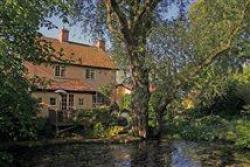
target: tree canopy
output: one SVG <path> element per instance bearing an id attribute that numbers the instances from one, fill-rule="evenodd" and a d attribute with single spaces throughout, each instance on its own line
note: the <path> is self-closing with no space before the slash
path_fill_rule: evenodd
<path id="1" fill-rule="evenodd" d="M 36 101 L 30 96 L 31 86 L 25 77 L 25 68 L 23 63 L 26 61 L 30 61 L 36 63 L 40 62 L 50 55 L 51 50 L 48 43 L 44 42 L 41 45 L 41 35 L 38 31 L 41 26 L 46 26 L 51 29 L 54 25 L 45 19 L 64 7 L 60 0 L 46 0 L 42 1 L 32 0 L 4 0 L 0 2 L 0 79 L 0 128 L 1 140 L 10 140 L 25 139 L 35 136 L 32 120 L 34 115 L 37 110 Z"/>

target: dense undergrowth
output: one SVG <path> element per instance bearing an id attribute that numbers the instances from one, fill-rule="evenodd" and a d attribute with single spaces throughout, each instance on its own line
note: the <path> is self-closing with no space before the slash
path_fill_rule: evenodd
<path id="1" fill-rule="evenodd" d="M 168 121 L 165 129 L 166 133 L 164 133 L 170 135 L 176 138 L 180 138 L 188 140 L 199 141 L 205 141 L 214 142 L 218 141 L 229 142 L 240 148 L 246 148 L 250 149 L 250 121 L 249 117 L 244 117 L 233 115 L 229 117 L 227 114 L 226 118 L 223 114 L 219 115 L 214 114 L 199 116 L 200 115 L 192 116 L 194 115 L 191 111 L 186 117 L 181 116 L 177 116 L 173 119 Z"/>

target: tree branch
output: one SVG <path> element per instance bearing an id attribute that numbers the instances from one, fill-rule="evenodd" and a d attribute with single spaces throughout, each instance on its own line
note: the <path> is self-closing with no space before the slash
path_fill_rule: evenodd
<path id="1" fill-rule="evenodd" d="M 201 69 L 205 68 L 215 61 L 214 60 L 221 56 L 225 52 L 231 49 L 233 41 L 233 40 L 236 36 L 241 30 L 242 26 L 241 26 L 244 20 L 245 15 L 245 11 L 246 11 L 250 3 L 250 1 L 249 0 L 245 6 L 245 8 L 242 12 L 242 16 L 237 25 L 232 31 L 229 36 L 229 37 L 226 43 L 222 45 L 217 47 L 211 51 L 209 55 L 205 56 L 207 57 L 207 59 L 201 62 L 198 66 L 193 66 L 191 69 L 187 70 L 187 68 L 184 72 L 180 73 L 179 74 L 176 78 L 179 80 L 178 84 L 176 85 L 172 94 L 173 95 L 177 92 L 179 88 L 186 84 L 188 82 L 195 76 L 199 73 Z M 160 104 L 157 109 L 157 112 L 164 112 L 167 106 L 174 98 L 175 97 L 164 96 L 161 100 Z M 188 71 L 188 72 L 188 77 L 184 77 L 187 75 L 185 75 L 186 71 Z"/>
<path id="2" fill-rule="evenodd" d="M 112 19 L 113 15 L 112 17 L 113 11 L 112 13 L 111 5 L 106 1 L 105 0 L 106 13 L 107 17 L 106 19 L 108 28 L 111 33 L 116 34 L 117 34 L 117 36 L 118 38 L 123 40 L 123 36 L 121 32 L 117 28 L 113 27 Z"/>
<path id="3" fill-rule="evenodd" d="M 140 20 L 141 21 L 146 21 L 144 20 L 148 15 L 149 13 L 153 13 L 151 12 L 156 8 L 158 4 L 161 0 L 146 0 L 144 3 L 144 5 L 139 7 L 139 9 L 133 20 L 132 27 L 132 29 L 137 29 L 141 24 Z"/>

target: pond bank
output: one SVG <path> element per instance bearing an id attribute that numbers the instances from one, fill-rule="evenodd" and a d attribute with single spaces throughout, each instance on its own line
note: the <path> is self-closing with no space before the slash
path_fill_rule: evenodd
<path id="1" fill-rule="evenodd" d="M 122 144 L 133 143 L 141 141 L 141 138 L 139 138 L 131 136 L 118 136 L 114 138 L 98 138 L 94 139 L 81 137 L 65 138 L 58 138 L 42 140 L 27 141 L 23 141 L 7 143 L 1 143 L 0 148 L 0 150 L 5 150 L 11 147 L 29 147 L 44 146 L 55 145 L 74 144 L 90 144 L 88 143 L 95 144 Z"/>

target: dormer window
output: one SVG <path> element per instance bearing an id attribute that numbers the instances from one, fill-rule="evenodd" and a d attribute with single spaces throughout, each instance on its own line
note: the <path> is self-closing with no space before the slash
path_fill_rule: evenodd
<path id="1" fill-rule="evenodd" d="M 86 79 L 95 79 L 95 71 L 96 70 L 92 69 L 88 68 L 90 69 L 86 69 L 86 77 L 85 75 Z"/>
<path id="2" fill-rule="evenodd" d="M 55 68 L 55 76 L 60 77 L 64 77 L 65 75 L 65 67 L 60 65 L 57 65 Z"/>

